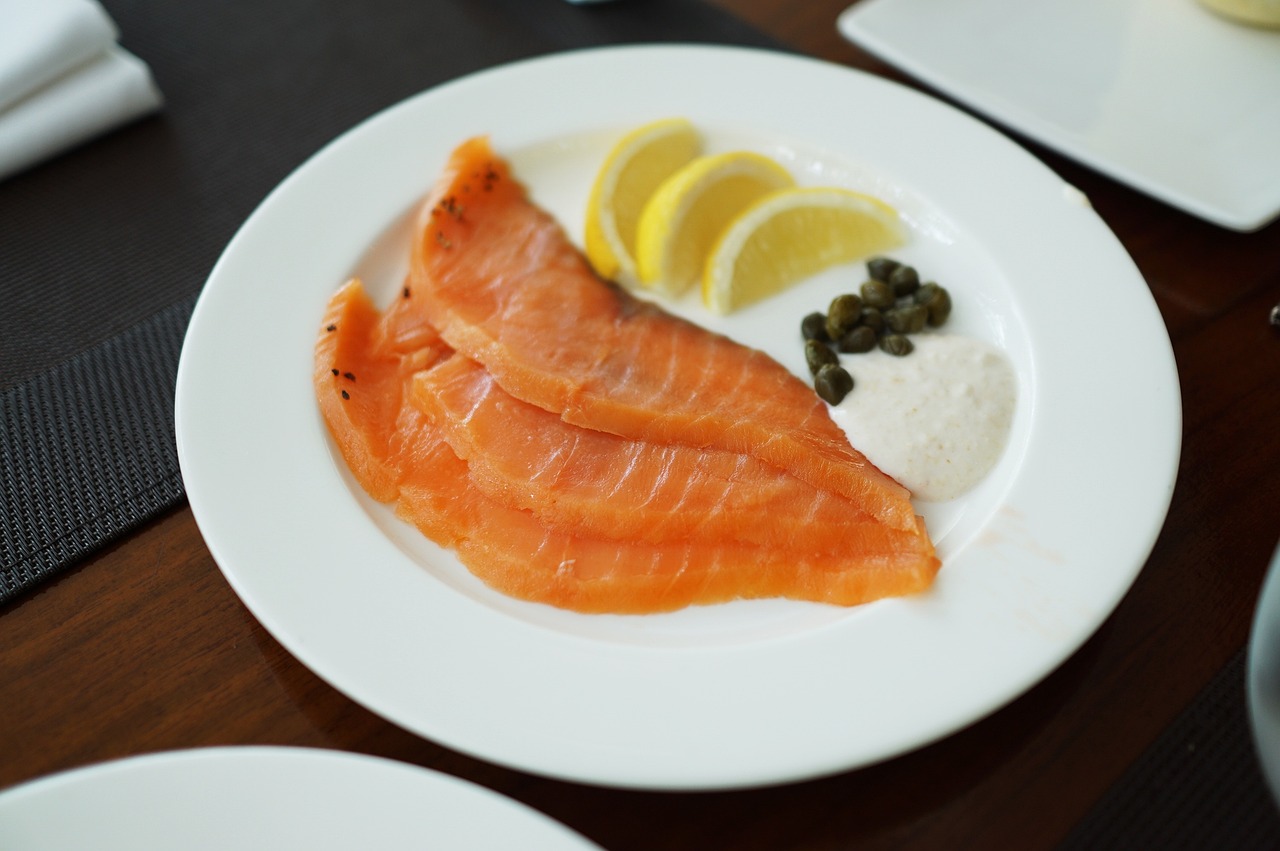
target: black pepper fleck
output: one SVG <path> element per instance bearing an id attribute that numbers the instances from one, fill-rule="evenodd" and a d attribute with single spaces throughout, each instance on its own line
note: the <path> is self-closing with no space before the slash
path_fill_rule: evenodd
<path id="1" fill-rule="evenodd" d="M 451 195 L 440 201 L 438 207 L 451 216 L 456 220 L 461 221 L 465 207 L 458 203 L 455 196 Z"/>

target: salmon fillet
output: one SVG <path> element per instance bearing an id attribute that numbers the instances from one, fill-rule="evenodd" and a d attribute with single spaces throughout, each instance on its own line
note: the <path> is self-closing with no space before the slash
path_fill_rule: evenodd
<path id="1" fill-rule="evenodd" d="M 510 506 L 529 510 L 544 524 L 607 538 L 655 543 L 689 538 L 828 552 L 880 549 L 902 539 L 888 540 L 886 527 L 843 497 L 818 489 L 751 456 L 719 450 L 633 440 L 568 424 L 551 412 L 512 397 L 477 363 L 457 354 L 416 375 L 411 399 L 428 414 L 452 450 L 469 464 L 471 482 L 489 497 Z"/>
<path id="2" fill-rule="evenodd" d="M 485 583 L 511 596 L 584 612 L 647 613 L 736 599 L 786 597 L 847 605 L 921 591 L 931 584 L 939 564 L 921 524 L 908 531 L 879 527 L 878 540 L 838 553 L 820 553 L 801 547 L 756 546 L 731 540 L 676 539 L 660 543 L 608 539 L 547 524 L 534 513 L 494 499 L 477 486 L 469 464 L 455 453 L 427 411 L 413 403 L 413 394 L 428 387 L 422 377 L 466 364 L 438 337 L 414 298 L 400 298 L 380 316 L 359 281 L 352 281 L 331 297 L 315 347 L 314 385 L 320 411 L 338 449 L 358 481 L 375 499 L 395 504 L 397 513 L 438 544 L 453 548 L 464 565 Z"/>
<path id="3" fill-rule="evenodd" d="M 509 596 L 585 613 L 646 614 L 741 599 L 786 597 L 848 606 L 920 591 L 930 586 L 935 572 L 929 560 L 906 548 L 848 559 L 732 544 L 680 540 L 662 544 L 621 545 L 617 542 L 568 533 L 542 525 L 530 512 L 513 509 L 490 499 L 471 484 L 466 466 L 427 425 L 424 429 L 420 462 L 403 480 L 397 512 L 436 542 L 453 548 L 462 562 L 479 580 Z M 919 541 L 893 530 L 909 548 Z"/>
<path id="4" fill-rule="evenodd" d="M 559 415 L 567 423 L 638 440 L 746 453 L 812 485 L 853 500 L 863 511 L 896 529 L 914 531 L 920 525 L 906 491 L 853 448 L 813 390 L 768 356 L 673 316 L 597 277 L 552 217 L 535 206 L 487 141 L 477 137 L 458 147 L 424 206 L 411 256 L 411 280 L 430 321 L 450 346 L 483 366 L 510 395 Z"/>

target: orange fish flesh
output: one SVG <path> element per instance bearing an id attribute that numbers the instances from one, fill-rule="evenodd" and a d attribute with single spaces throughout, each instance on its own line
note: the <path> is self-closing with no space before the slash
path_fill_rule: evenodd
<path id="1" fill-rule="evenodd" d="M 812 389 L 767 355 L 674 316 L 597 277 L 555 220 L 532 203 L 504 160 L 494 154 L 485 138 L 474 138 L 457 147 L 424 207 L 412 251 L 410 277 L 431 322 L 450 346 L 483 365 L 509 394 L 562 416 L 565 422 L 634 439 L 748 453 L 817 487 L 839 493 L 893 528 L 914 530 L 918 522 L 907 491 L 854 449 Z"/>

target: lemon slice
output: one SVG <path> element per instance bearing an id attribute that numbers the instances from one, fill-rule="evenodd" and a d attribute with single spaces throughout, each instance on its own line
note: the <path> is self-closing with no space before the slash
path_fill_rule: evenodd
<path id="1" fill-rule="evenodd" d="M 876 198 L 846 189 L 830 186 L 781 189 L 758 200 L 728 225 L 708 255 L 702 282 L 704 304 L 716 313 L 725 314 L 779 292 L 824 269 L 894 248 L 905 241 L 906 232 L 894 208 Z"/>
<path id="2" fill-rule="evenodd" d="M 791 175 L 773 159 L 751 152 L 738 151 L 696 158 L 663 182 L 644 207 L 637 228 L 636 258 L 639 280 L 645 286 L 679 296 L 701 279 L 708 253 L 723 229 L 749 205 L 770 192 L 794 185 Z"/>
<path id="3" fill-rule="evenodd" d="M 699 154 L 701 137 L 688 119 L 671 118 L 648 123 L 630 132 L 615 144 L 598 172 L 590 192 L 586 214 L 584 241 L 587 258 L 598 274 L 608 279 L 629 283 L 636 282 L 635 253 L 636 230 L 643 207 L 664 180 Z"/>

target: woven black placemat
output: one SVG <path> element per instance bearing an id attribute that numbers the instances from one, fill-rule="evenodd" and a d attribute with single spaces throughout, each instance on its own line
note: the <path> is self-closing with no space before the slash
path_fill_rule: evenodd
<path id="1" fill-rule="evenodd" d="M 1280 811 L 1271 798 L 1256 757 L 1247 708 L 1246 683 L 1247 649 L 1241 649 L 1097 804 L 1060 847 L 1060 851 L 1126 851 L 1136 849 L 1280 849 Z"/>
<path id="2" fill-rule="evenodd" d="M 706 42 L 778 47 L 747 24 L 697 0 L 625 0 L 583 7 L 558 0 L 221 0 L 103 0 L 121 30 L 121 44 L 147 62 L 166 100 L 163 111 L 0 184 L 0 588 L 0 602 L 12 598 L 183 498 L 174 447 L 173 390 L 182 335 L 200 286 L 235 230 L 274 186 L 328 141 L 373 114 L 419 91 L 482 68 L 560 50 L 634 42 Z"/>
<path id="3" fill-rule="evenodd" d="M 173 436 L 173 388 L 180 343 L 192 306 L 183 302 L 21 384 L 0 392 L 0 468 L 5 469 L 0 507 L 6 522 L 0 540 L 0 595 L 15 594 L 65 565 L 76 561 L 119 533 L 183 497 Z"/>

